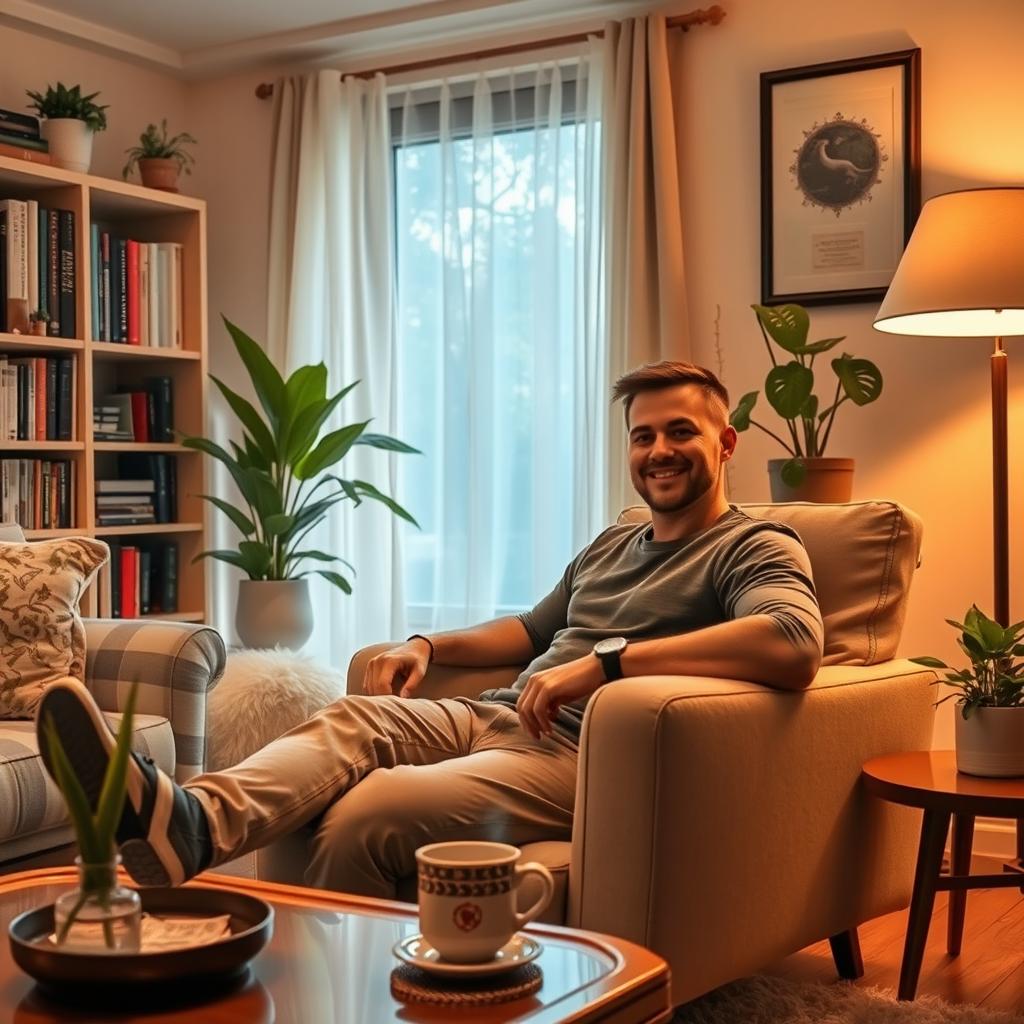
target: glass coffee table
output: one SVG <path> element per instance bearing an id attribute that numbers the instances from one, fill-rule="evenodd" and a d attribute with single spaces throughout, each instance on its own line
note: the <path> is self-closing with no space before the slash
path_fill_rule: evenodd
<path id="1" fill-rule="evenodd" d="M 248 1024 L 376 1024 L 395 1021 L 420 1022 L 462 1019 L 478 1022 L 521 1020 L 544 1024 L 560 1021 L 664 1024 L 671 1016 L 668 964 L 652 952 L 622 939 L 561 927 L 534 923 L 526 931 L 544 946 L 537 963 L 543 974 L 543 984 L 535 994 L 512 1002 L 463 1010 L 397 1002 L 390 993 L 390 974 L 398 962 L 391 951 L 396 942 L 419 931 L 414 905 L 206 873 L 192 884 L 245 893 L 265 900 L 275 908 L 274 935 L 243 977 L 204 993 L 161 993 L 160 1005 L 125 1006 L 122 1011 L 104 1007 L 101 1019 L 68 999 L 52 997 L 12 961 L 7 936 L 9 921 L 24 912 L 50 903 L 78 878 L 73 868 L 47 868 L 0 876 L 0 1006 L 14 1024 L 129 1019 L 149 1024 L 241 1022 Z"/>

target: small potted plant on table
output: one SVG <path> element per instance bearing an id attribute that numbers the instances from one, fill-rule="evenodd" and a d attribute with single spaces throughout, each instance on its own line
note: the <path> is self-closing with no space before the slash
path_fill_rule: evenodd
<path id="1" fill-rule="evenodd" d="M 752 305 L 772 364 L 765 381 L 765 395 L 770 406 L 786 423 L 789 442 L 753 419 L 751 414 L 759 396 L 758 390 L 744 394 L 731 414 L 730 422 L 739 433 L 753 425 L 778 441 L 788 453 L 788 458 L 768 460 L 772 501 L 848 502 L 852 496 L 853 458 L 825 458 L 824 454 L 838 409 L 848 400 L 861 407 L 877 400 L 882 390 L 882 374 L 872 362 L 845 354 L 830 361 L 836 378 L 835 391 L 830 404 L 822 410 L 818 396 L 813 393 L 815 384 L 814 365 L 816 357 L 834 348 L 846 338 L 836 337 L 808 343 L 809 317 L 806 309 L 793 303 L 774 307 Z M 784 352 L 783 360 L 777 359 L 771 342 Z"/>
<path id="2" fill-rule="evenodd" d="M 910 660 L 927 667 L 946 670 L 946 677 L 932 685 L 946 685 L 958 691 L 943 698 L 937 704 L 956 698 L 960 713 L 956 719 L 956 757 L 958 771 L 984 777 L 1024 777 L 1024 660 L 1024 621 L 1004 628 L 972 605 L 961 622 L 945 620 L 962 633 L 957 644 L 971 662 L 970 668 L 955 670 L 935 657 L 918 657 Z"/>
<path id="3" fill-rule="evenodd" d="M 177 193 L 180 173 L 190 174 L 194 161 L 193 156 L 183 147 L 187 144 L 197 144 L 197 140 L 189 133 L 183 132 L 169 138 L 167 132 L 167 121 L 163 118 L 159 132 L 155 124 L 150 123 L 140 137 L 140 144 L 126 151 L 128 159 L 122 171 L 123 179 L 127 179 L 133 168 L 137 167 L 144 186 Z"/>
<path id="4" fill-rule="evenodd" d="M 87 172 L 91 162 L 93 135 L 107 128 L 106 113 L 107 105 L 97 105 L 94 101 L 99 92 L 82 96 L 80 85 L 76 85 L 69 90 L 60 81 L 55 88 L 48 85 L 45 93 L 27 91 L 31 104 L 42 118 L 41 133 L 48 142 L 51 161 L 58 166 L 72 171 Z"/>

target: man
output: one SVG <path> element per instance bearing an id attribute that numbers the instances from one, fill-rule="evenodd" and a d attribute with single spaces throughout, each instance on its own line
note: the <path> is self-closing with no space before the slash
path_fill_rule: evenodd
<path id="1" fill-rule="evenodd" d="M 141 884 L 175 884 L 312 822 L 315 826 L 307 883 L 367 895 L 394 896 L 396 881 L 415 872 L 414 849 L 431 841 L 483 838 L 520 843 L 571 836 L 578 742 L 587 700 L 602 685 L 629 686 L 630 677 L 658 674 L 737 678 L 789 689 L 808 686 L 821 660 L 822 627 L 805 550 L 787 526 L 754 519 L 726 503 L 723 466 L 734 454 L 738 434 L 728 423 L 728 393 L 713 373 L 692 364 L 665 362 L 635 370 L 615 383 L 614 398 L 623 400 L 629 439 L 629 470 L 634 487 L 651 510 L 651 525 L 615 525 L 604 531 L 570 563 L 556 588 L 530 612 L 431 637 L 416 636 L 369 661 L 362 695 L 346 696 L 230 770 L 199 776 L 180 788 L 144 757 L 133 755 L 118 842 L 127 871 Z M 40 703 L 39 722 L 50 714 L 87 793 L 95 802 L 114 741 L 106 722 L 84 688 L 69 682 L 49 688 Z M 487 691 L 477 699 L 419 699 L 416 691 L 431 663 L 471 667 L 530 663 L 512 688 Z M 43 729 L 37 729 L 42 757 L 52 773 L 52 758 Z"/>

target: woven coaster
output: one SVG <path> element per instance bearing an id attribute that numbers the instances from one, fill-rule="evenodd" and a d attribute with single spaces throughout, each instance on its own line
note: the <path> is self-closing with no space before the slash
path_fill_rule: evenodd
<path id="1" fill-rule="evenodd" d="M 437 977 L 409 964 L 401 964 L 392 971 L 390 978 L 391 995 L 402 1002 L 450 1006 L 482 1006 L 507 1002 L 533 994 L 542 986 L 542 972 L 536 965 L 528 964 L 498 976 L 470 977 Z"/>

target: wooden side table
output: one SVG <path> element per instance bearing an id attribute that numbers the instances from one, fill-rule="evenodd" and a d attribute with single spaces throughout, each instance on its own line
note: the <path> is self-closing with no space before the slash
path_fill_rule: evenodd
<path id="1" fill-rule="evenodd" d="M 900 1000 L 915 998 L 936 891 L 950 891 L 947 939 L 949 955 L 960 954 L 968 889 L 1022 887 L 1020 874 L 970 875 L 974 821 L 977 816 L 1018 819 L 1024 815 L 1024 779 L 988 779 L 957 772 L 954 751 L 919 751 L 875 757 L 863 766 L 863 777 L 867 791 L 890 802 L 924 810 L 915 878 L 898 991 Z M 953 822 L 950 867 L 948 873 L 942 871 L 943 854 L 951 818 Z"/>

